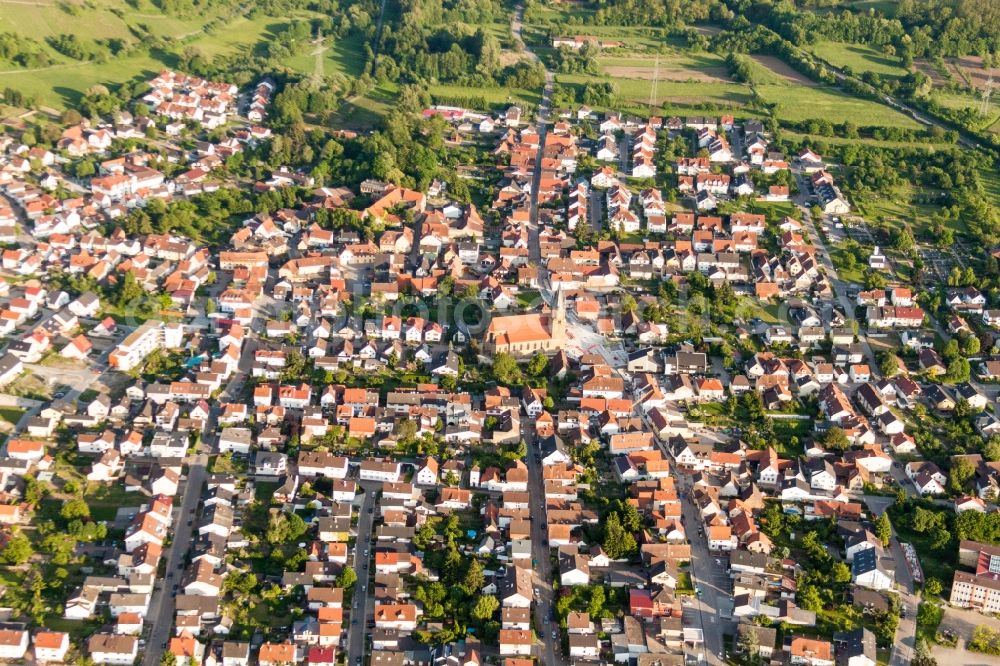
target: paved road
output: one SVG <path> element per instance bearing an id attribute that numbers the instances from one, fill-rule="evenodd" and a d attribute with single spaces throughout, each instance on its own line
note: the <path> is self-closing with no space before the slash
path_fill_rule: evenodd
<path id="1" fill-rule="evenodd" d="M 541 664 L 559 666 L 566 663 L 558 642 L 552 639 L 551 632 L 559 626 L 549 620 L 553 608 L 554 592 L 551 584 L 555 573 L 552 569 L 550 557 L 550 548 L 544 545 L 547 541 L 545 511 L 545 501 L 542 465 L 535 457 L 536 440 L 531 422 L 524 418 L 521 429 L 522 437 L 528 445 L 527 463 L 529 472 L 529 499 L 531 511 L 532 556 L 536 563 L 533 569 L 532 585 L 535 591 L 535 626 L 541 643 L 535 645 L 533 652 Z"/>
<path id="2" fill-rule="evenodd" d="M 352 608 L 350 614 L 351 624 L 348 628 L 346 639 L 347 662 L 349 666 L 353 665 L 367 653 L 366 628 L 369 619 L 373 619 L 374 607 L 374 586 L 369 575 L 373 570 L 369 567 L 373 553 L 371 547 L 377 497 L 380 484 L 365 484 L 358 509 L 359 515 L 353 560 L 353 565 L 358 578 L 353 594 Z"/>
<path id="3" fill-rule="evenodd" d="M 180 511 L 176 510 L 172 541 L 166 556 L 167 577 L 160 589 L 154 592 L 147 621 L 151 624 L 143 666 L 157 666 L 163 653 L 163 645 L 172 637 L 175 603 L 172 587 L 175 583 L 179 583 L 183 570 L 179 568 L 192 544 L 195 518 L 200 505 L 207 473 L 208 454 L 214 450 L 217 442 L 219 407 L 216 401 L 210 412 L 197 453 L 188 468 L 187 481 L 179 490 L 174 503 L 181 502 Z M 247 376 L 245 370 L 253 361 L 253 345 L 245 344 L 240 361 L 241 370 L 232 376 L 220 396 L 220 401 L 227 401 L 238 395 Z"/>
<path id="4" fill-rule="evenodd" d="M 799 184 L 800 193 L 796 198 L 796 202 L 802 213 L 803 222 L 809 231 L 812 241 L 818 250 L 817 254 L 824 268 L 833 290 L 844 311 L 848 325 L 855 320 L 855 313 L 856 305 L 847 297 L 847 283 L 841 279 L 832 261 L 830 253 L 818 230 L 806 203 L 804 180 L 801 174 L 796 173 Z M 878 372 L 878 364 L 873 351 L 865 336 L 859 334 L 858 337 L 863 347 L 868 363 L 874 375 Z"/>
<path id="5" fill-rule="evenodd" d="M 692 604 L 687 607 L 695 613 L 696 627 L 702 630 L 704 638 L 704 648 L 690 652 L 699 656 L 708 664 L 725 664 L 723 634 L 731 631 L 731 622 L 720 617 L 719 610 L 724 602 L 728 603 L 732 595 L 728 577 L 724 568 L 708 549 L 707 538 L 698 534 L 698 527 L 702 524 L 690 493 L 690 481 L 680 474 L 677 478 L 678 484 L 678 492 L 684 492 L 682 506 L 685 528 L 691 547 L 691 563 L 690 570 L 693 586 L 702 590 L 702 595 L 695 597 Z"/>
<path id="6" fill-rule="evenodd" d="M 915 649 L 917 608 L 919 604 L 919 598 L 915 593 L 914 581 L 906 564 L 906 559 L 894 529 L 889 548 L 896 563 L 896 588 L 900 595 L 901 615 L 890 657 L 889 666 L 905 666 L 910 663 Z M 873 514 L 880 516 L 895 501 L 892 497 L 865 496 L 864 500 Z"/>
<path id="7" fill-rule="evenodd" d="M 206 468 L 207 456 L 199 453 L 195 463 L 189 466 L 187 481 L 178 495 L 182 500 L 181 509 L 175 512 L 175 519 L 172 542 L 168 550 L 166 559 L 167 575 L 159 590 L 155 590 L 147 619 L 151 624 L 144 661 L 144 666 L 157 666 L 164 651 L 163 646 L 172 636 L 175 602 L 172 585 L 179 583 L 183 572 L 182 566 L 192 541 L 193 523 L 200 503 L 207 472 Z"/>

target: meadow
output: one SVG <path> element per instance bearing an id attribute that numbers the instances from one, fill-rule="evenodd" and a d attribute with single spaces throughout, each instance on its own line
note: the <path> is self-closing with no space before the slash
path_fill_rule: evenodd
<path id="1" fill-rule="evenodd" d="M 207 58 L 250 52 L 260 44 L 272 39 L 294 21 L 317 17 L 317 13 L 303 10 L 280 16 L 256 15 L 252 17 L 241 15 L 228 17 L 210 4 L 198 17 L 183 19 L 163 13 L 148 0 L 127 3 L 120 0 L 90 0 L 85 4 L 69 0 L 58 4 L 40 0 L 36 3 L 0 3 L 0 31 L 14 32 L 36 40 L 52 63 L 47 66 L 27 69 L 0 59 L 0 88 L 11 87 L 27 95 L 37 96 L 43 104 L 59 109 L 74 106 L 87 89 L 96 84 L 112 85 L 138 78 L 148 78 L 164 68 L 175 67 L 180 53 L 187 48 L 194 48 Z M 97 41 L 118 40 L 127 45 L 135 45 L 145 33 L 163 41 L 165 47 L 128 52 L 114 57 L 103 51 L 103 57 L 86 61 L 74 60 L 56 51 L 46 40 L 65 34 L 76 35 L 87 53 L 101 53 Z M 357 39 L 344 39 L 334 44 L 329 39 L 325 44 L 323 73 L 357 77 L 363 65 L 363 48 Z M 312 75 L 317 66 L 312 44 L 303 53 L 287 58 L 284 64 L 294 71 Z"/>
<path id="2" fill-rule="evenodd" d="M 860 44 L 854 44 L 829 41 L 819 41 L 808 48 L 818 57 L 837 67 L 848 67 L 856 73 L 870 71 L 885 76 L 898 78 L 907 74 L 899 58 L 887 55 L 871 47 Z"/>

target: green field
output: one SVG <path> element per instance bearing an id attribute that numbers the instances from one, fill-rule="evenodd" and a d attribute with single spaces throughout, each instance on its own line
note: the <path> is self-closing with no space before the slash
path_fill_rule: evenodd
<path id="1" fill-rule="evenodd" d="M 454 98 L 471 97 L 484 99 L 488 105 L 497 107 L 520 103 L 526 103 L 537 106 L 541 100 L 541 91 L 531 91 L 522 89 L 500 88 L 485 88 L 456 85 L 437 84 L 428 86 L 428 90 L 433 97 Z"/>
<path id="2" fill-rule="evenodd" d="M 779 104 L 777 114 L 780 119 L 795 122 L 816 119 L 824 119 L 832 123 L 850 122 L 864 125 L 911 128 L 915 129 L 923 127 L 908 116 L 876 102 L 853 97 L 833 87 L 800 85 L 790 82 L 782 84 L 768 84 L 757 86 L 758 93 L 766 102 Z"/>
<path id="3" fill-rule="evenodd" d="M 5 2 L 0 17 L 0 31 L 11 31 L 37 40 L 51 60 L 49 66 L 27 69 L 0 59 L 0 87 L 11 87 L 27 95 L 37 95 L 44 104 L 59 108 L 76 105 L 82 93 L 95 84 L 114 85 L 139 77 L 148 78 L 164 68 L 176 66 L 178 53 L 191 46 L 208 58 L 251 52 L 258 44 L 272 39 L 293 21 L 318 16 L 312 11 L 301 11 L 278 17 L 265 15 L 224 17 L 210 5 L 199 17 L 182 19 L 164 14 L 148 0 L 138 0 L 128 3 L 117 0 L 90 0 L 85 4 L 69 0 L 58 4 L 39 0 L 38 4 Z M 63 34 L 75 34 L 89 53 L 102 53 L 95 40 L 119 39 L 128 46 L 136 46 L 145 32 L 166 42 L 167 46 L 112 57 L 104 50 L 103 57 L 90 61 L 75 61 L 54 50 L 45 40 Z M 339 42 L 325 53 L 325 74 L 341 73 L 349 77 L 359 76 L 363 60 L 363 50 L 357 40 L 346 39 Z M 316 59 L 309 54 L 313 47 L 306 45 L 307 52 L 288 59 L 286 64 L 290 69 L 304 73 L 313 73 Z"/>
<path id="4" fill-rule="evenodd" d="M 906 71 L 898 58 L 886 55 L 873 48 L 859 44 L 853 44 L 829 41 L 820 41 L 809 47 L 812 52 L 822 59 L 837 67 L 849 67 L 856 73 L 871 71 L 882 76 L 901 77 L 906 75 Z"/>

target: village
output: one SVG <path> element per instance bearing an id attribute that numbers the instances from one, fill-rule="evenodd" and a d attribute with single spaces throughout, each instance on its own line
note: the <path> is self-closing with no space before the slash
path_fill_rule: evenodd
<path id="1" fill-rule="evenodd" d="M 274 137 L 266 125 L 274 81 L 258 81 L 241 97 L 238 87 L 165 70 L 150 81 L 139 112 L 68 126 L 52 144 L 27 146 L 13 132 L 0 136 L 0 336 L 0 405 L 11 412 L 0 460 L 2 547 L 0 659 L 60 663 L 259 666 L 356 664 L 425 666 L 740 663 L 902 665 L 915 659 L 923 613 L 994 625 L 1000 602 L 997 502 L 1000 480 L 999 357 L 989 353 L 1000 325 L 1000 307 L 974 286 L 948 288 L 944 321 L 927 312 L 923 294 L 894 274 L 891 257 L 872 244 L 861 264 L 882 283 L 857 283 L 838 272 L 840 241 L 864 225 L 839 185 L 840 166 L 808 148 L 785 155 L 760 119 L 726 117 L 643 118 L 576 107 L 533 117 L 515 104 L 499 113 L 431 105 L 421 118 L 442 125 L 450 143 L 486 145 L 484 163 L 461 170 L 487 199 L 453 198 L 443 178 L 420 190 L 369 177 L 356 190 L 283 165 L 250 182 L 235 182 L 233 156 L 261 152 Z M 231 209 L 237 226 L 193 238 L 175 230 L 125 226 L 242 187 L 275 204 L 267 211 Z M 949 422 L 966 427 L 950 441 Z"/>

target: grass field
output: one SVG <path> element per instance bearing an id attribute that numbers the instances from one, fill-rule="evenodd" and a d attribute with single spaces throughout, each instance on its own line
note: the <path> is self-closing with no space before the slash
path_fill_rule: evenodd
<path id="1" fill-rule="evenodd" d="M 735 83 L 688 81 L 662 81 L 657 81 L 655 100 L 658 105 L 690 110 L 700 105 L 725 109 L 734 109 L 750 103 L 749 89 L 744 85 Z M 562 85 L 581 86 L 593 82 L 609 82 L 615 84 L 619 101 L 626 105 L 646 104 L 649 100 L 653 82 L 647 79 L 614 79 L 575 74 L 558 74 L 555 79 Z"/>
<path id="2" fill-rule="evenodd" d="M 500 88 L 481 88 L 457 85 L 436 84 L 428 86 L 428 90 L 433 97 L 437 96 L 447 98 L 475 97 L 484 99 L 488 105 L 498 107 L 521 102 L 537 106 L 541 100 L 541 91 L 531 91 L 522 89 Z"/>
<path id="3" fill-rule="evenodd" d="M 11 87 L 29 95 L 37 95 L 44 103 L 58 108 L 72 106 L 78 102 L 83 91 L 96 84 L 113 85 L 139 77 L 147 78 L 164 68 L 176 66 L 177 54 L 192 46 L 208 58 L 252 51 L 258 44 L 271 39 L 293 21 L 317 16 L 314 12 L 302 11 L 279 17 L 263 15 L 250 18 L 239 16 L 225 19 L 225 28 L 206 32 L 205 27 L 220 17 L 220 12 L 209 4 L 203 14 L 191 19 L 180 19 L 164 14 L 148 0 L 136 0 L 132 4 L 116 0 L 90 0 L 85 4 L 76 0 L 59 3 L 37 2 L 0 2 L 0 31 L 10 31 L 30 37 L 41 43 L 52 65 L 27 70 L 0 59 L 0 87 Z M 118 39 L 129 45 L 137 44 L 140 34 L 148 33 L 167 42 L 167 48 L 111 57 L 104 50 L 104 61 L 75 61 L 55 51 L 44 39 L 63 34 L 75 34 L 89 53 L 102 53 L 94 40 Z M 340 73 L 350 77 L 359 75 L 363 60 L 363 51 L 357 40 L 341 40 L 326 52 L 324 68 L 328 74 Z M 305 73 L 313 73 L 316 59 L 307 54 L 300 54 L 284 63 L 290 68 Z M 63 6 L 76 7 L 68 12 Z"/>
<path id="4" fill-rule="evenodd" d="M 859 44 L 853 44 L 830 41 L 820 41 L 809 48 L 815 55 L 837 67 L 849 67 L 856 73 L 871 71 L 882 76 L 899 77 L 905 76 L 907 72 L 902 66 L 898 58 L 886 55 L 873 48 Z"/>
<path id="5" fill-rule="evenodd" d="M 667 81 L 687 81 L 691 80 L 711 82 L 730 81 L 724 60 L 719 56 L 709 53 L 690 53 L 674 53 L 651 56 L 647 54 L 620 54 L 601 56 L 597 59 L 603 74 L 618 79 L 622 78 Z"/>
<path id="6" fill-rule="evenodd" d="M 769 84 L 757 86 L 758 92 L 765 101 L 779 104 L 777 114 L 780 119 L 794 122 L 816 119 L 824 119 L 832 123 L 842 123 L 848 121 L 859 124 L 877 126 L 913 128 L 921 128 L 917 122 L 908 116 L 876 102 L 853 97 L 835 88 L 822 86 L 804 86 L 787 83 L 785 84 Z"/>

